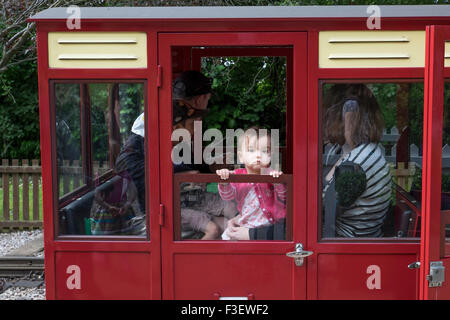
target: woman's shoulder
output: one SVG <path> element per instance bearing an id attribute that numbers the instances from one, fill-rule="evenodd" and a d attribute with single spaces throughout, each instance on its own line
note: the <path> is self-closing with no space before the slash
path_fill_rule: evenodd
<path id="1" fill-rule="evenodd" d="M 366 158 L 376 155 L 378 156 L 381 151 L 381 148 L 379 143 L 365 143 L 358 146 L 351 150 L 346 160 L 352 162 L 358 163 L 365 162 Z"/>

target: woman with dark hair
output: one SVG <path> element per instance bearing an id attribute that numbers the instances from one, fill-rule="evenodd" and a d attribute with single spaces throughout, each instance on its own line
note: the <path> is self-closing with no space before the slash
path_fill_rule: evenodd
<path id="1" fill-rule="evenodd" d="M 325 174 L 324 178 L 323 199 L 324 216 L 323 223 L 323 237 L 383 237 L 382 227 L 389 209 L 391 192 L 391 181 L 390 168 L 384 157 L 379 144 L 383 128 L 383 118 L 377 101 L 368 87 L 363 84 L 336 84 L 327 91 L 324 101 L 323 126 L 323 142 L 332 146 L 326 157 L 325 167 L 332 155 L 337 155 L 338 159 Z"/>

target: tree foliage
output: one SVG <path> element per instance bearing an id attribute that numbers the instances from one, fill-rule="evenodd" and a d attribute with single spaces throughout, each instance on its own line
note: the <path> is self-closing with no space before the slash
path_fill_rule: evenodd
<path id="1" fill-rule="evenodd" d="M 3 0 L 0 4 L 0 125 L 0 136 L 1 140 L 0 151 L 0 158 L 40 158 L 40 152 L 37 72 L 36 55 L 36 36 L 34 24 L 26 21 L 33 14 L 50 7 L 82 3 L 81 1 L 55 0 Z"/>
<path id="2" fill-rule="evenodd" d="M 210 112 L 204 121 L 210 127 L 221 129 L 225 133 L 225 128 L 245 128 L 256 125 L 267 128 L 280 129 L 280 137 L 284 137 L 285 131 L 286 97 L 286 57 L 267 57 L 221 57 L 203 58 L 201 70 L 214 79 L 213 85 L 214 95 L 210 103 Z"/>
<path id="3" fill-rule="evenodd" d="M 0 74 L 0 133 L 2 144 L 0 147 L 0 157 L 5 158 L 38 158 L 40 154 L 39 133 L 38 101 L 37 92 L 37 80 L 36 63 L 27 63 L 27 68 L 22 65 L 16 65 L 12 66 L 6 71 Z"/>

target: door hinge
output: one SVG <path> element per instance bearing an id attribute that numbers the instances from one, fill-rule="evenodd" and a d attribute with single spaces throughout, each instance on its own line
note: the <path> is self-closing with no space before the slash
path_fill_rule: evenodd
<path id="1" fill-rule="evenodd" d="M 164 226 L 164 220 L 165 216 L 164 218 L 165 213 L 164 206 L 163 204 L 160 204 L 159 217 L 159 222 L 160 226 Z"/>
<path id="2" fill-rule="evenodd" d="M 157 83 L 156 83 L 158 88 L 160 88 L 162 84 L 162 69 L 161 65 L 158 65 L 157 68 Z"/>
<path id="3" fill-rule="evenodd" d="M 441 287 L 443 283 L 445 280 L 445 268 L 442 261 L 436 261 L 434 262 L 430 262 L 430 273 L 431 274 L 427 275 L 427 279 L 429 282 L 429 287 Z"/>

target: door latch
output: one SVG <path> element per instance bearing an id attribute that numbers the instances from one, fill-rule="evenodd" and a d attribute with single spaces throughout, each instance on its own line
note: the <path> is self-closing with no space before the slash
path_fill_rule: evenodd
<path id="1" fill-rule="evenodd" d="M 419 269 L 420 267 L 420 262 L 416 261 L 418 262 L 414 262 L 408 265 L 408 268 L 411 269 Z"/>
<path id="2" fill-rule="evenodd" d="M 295 247 L 295 251 L 286 253 L 287 256 L 295 259 L 295 262 L 296 266 L 302 266 L 304 262 L 304 258 L 305 258 L 313 254 L 313 252 L 311 251 L 304 251 L 303 248 L 303 244 L 301 243 L 297 243 Z"/>
<path id="3" fill-rule="evenodd" d="M 441 287 L 443 283 L 445 280 L 445 268 L 442 261 L 437 261 L 435 262 L 430 262 L 430 273 L 431 274 L 427 275 L 427 279 L 429 282 L 429 287 Z"/>

